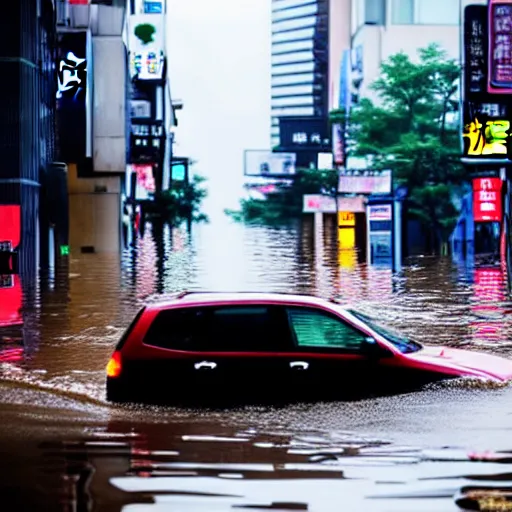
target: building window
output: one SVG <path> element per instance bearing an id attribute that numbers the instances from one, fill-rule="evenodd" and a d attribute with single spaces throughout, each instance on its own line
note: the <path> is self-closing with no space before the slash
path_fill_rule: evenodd
<path id="1" fill-rule="evenodd" d="M 278 64 L 284 64 L 302 62 L 308 62 L 314 60 L 314 56 L 312 51 L 304 51 L 300 52 L 289 53 L 283 54 L 273 55 L 271 60 L 273 65 Z"/>
<path id="2" fill-rule="evenodd" d="M 309 15 L 316 14 L 318 9 L 316 4 L 310 4 L 295 8 L 291 8 L 283 10 L 275 11 L 272 15 L 272 19 L 275 21 L 287 19 L 293 19 Z"/>
<path id="3" fill-rule="evenodd" d="M 310 16 L 310 17 L 291 19 L 284 20 L 280 21 L 274 21 L 272 24 L 273 31 L 277 32 L 282 31 L 297 29 L 299 28 L 314 27 L 316 22 L 316 16 Z"/>
<path id="4" fill-rule="evenodd" d="M 271 102 L 272 107 L 277 107 L 294 106 L 292 107 L 299 106 L 309 106 L 313 104 L 313 96 L 288 96 L 290 97 L 273 98 Z"/>
<path id="5" fill-rule="evenodd" d="M 309 84 L 313 83 L 315 77 L 313 73 L 301 73 L 297 74 L 294 74 L 278 76 L 273 77 L 271 82 L 273 86 L 287 85 L 304 84 Z"/>
<path id="6" fill-rule="evenodd" d="M 304 62 L 306 63 L 289 64 L 277 66 L 273 66 L 272 73 L 274 75 L 284 75 L 289 74 L 306 72 L 310 72 L 314 71 L 315 66 L 315 62 Z"/>
<path id="7" fill-rule="evenodd" d="M 306 84 L 291 86 L 274 87 L 272 91 L 273 97 L 281 97 L 303 95 L 307 94 L 312 95 L 313 93 L 313 85 L 312 83 Z"/>
<path id="8" fill-rule="evenodd" d="M 273 44 L 272 49 L 273 54 L 276 55 L 283 53 L 294 51 L 298 51 L 311 50 L 313 49 L 313 39 L 304 40 Z"/>
<path id="9" fill-rule="evenodd" d="M 366 0 L 365 7 L 365 15 L 364 19 L 366 24 L 379 25 L 385 25 L 385 12 L 386 4 L 385 0 Z"/>
<path id="10" fill-rule="evenodd" d="M 312 39 L 315 34 L 315 27 L 309 27 L 304 29 L 300 29 L 284 32 L 278 32 L 272 34 L 272 42 L 274 43 L 303 40 L 306 39 Z"/>
<path id="11" fill-rule="evenodd" d="M 442 0 L 393 0 L 392 5 L 392 24 L 399 24 L 449 25 L 455 25 L 459 24 L 459 2 Z"/>

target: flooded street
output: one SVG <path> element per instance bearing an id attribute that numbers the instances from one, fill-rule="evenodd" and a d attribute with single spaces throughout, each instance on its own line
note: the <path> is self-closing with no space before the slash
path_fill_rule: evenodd
<path id="1" fill-rule="evenodd" d="M 487 508 L 469 508 L 468 489 L 506 488 L 512 494 L 512 387 L 498 387 L 467 380 L 453 381 L 412 394 L 359 401 L 203 411 L 154 407 L 112 406 L 105 401 L 105 365 L 119 337 L 147 296 L 187 289 L 243 290 L 311 293 L 355 303 L 422 342 L 468 348 L 512 358 L 512 303 L 508 299 L 503 272 L 497 267 L 470 269 L 456 266 L 450 259 L 412 258 L 399 274 L 357 263 L 356 254 L 338 251 L 335 236 L 314 237 L 312 221 L 285 229 L 243 226 L 227 221 L 195 226 L 191 230 L 165 228 L 159 232 L 147 224 L 143 237 L 120 255 L 76 254 L 40 280 L 33 290 L 24 284 L 22 318 L 16 319 L 17 294 L 0 296 L 1 312 L 12 324 L 0 328 L 0 441 L 2 481 L 0 488 L 9 510 L 116 511 L 226 511 L 230 510 L 401 511 L 512 510 L 511 504 L 487 499 Z"/>

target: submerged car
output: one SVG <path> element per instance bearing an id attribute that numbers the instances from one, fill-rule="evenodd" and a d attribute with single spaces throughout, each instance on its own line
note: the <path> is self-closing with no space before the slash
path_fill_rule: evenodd
<path id="1" fill-rule="evenodd" d="M 143 306 L 118 343 L 107 366 L 107 400 L 115 402 L 157 400 L 172 401 L 181 397 L 194 397 L 198 399 L 257 396 L 275 398 L 294 396 L 301 400 L 390 392 L 415 388 L 430 382 L 457 377 L 472 377 L 497 381 L 512 380 L 512 361 L 495 356 L 447 347 L 424 345 L 392 331 L 373 318 L 335 302 L 311 296 L 273 293 L 258 293 L 182 292 L 162 301 Z"/>

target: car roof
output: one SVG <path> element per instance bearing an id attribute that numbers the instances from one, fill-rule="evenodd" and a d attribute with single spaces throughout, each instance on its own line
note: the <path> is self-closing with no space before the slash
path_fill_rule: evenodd
<path id="1" fill-rule="evenodd" d="M 286 293 L 266 292 L 232 292 L 210 291 L 185 291 L 172 294 L 158 295 L 149 297 L 146 301 L 147 307 L 151 309 L 163 309 L 182 305 L 189 307 L 194 305 L 217 304 L 229 304 L 256 303 L 260 302 L 278 304 L 295 304 L 315 306 L 327 306 L 336 304 L 338 307 L 342 305 L 333 300 L 329 300 L 311 295 Z"/>

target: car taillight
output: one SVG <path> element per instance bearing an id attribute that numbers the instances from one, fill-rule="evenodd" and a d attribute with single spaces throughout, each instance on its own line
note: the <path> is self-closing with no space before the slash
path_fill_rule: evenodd
<path id="1" fill-rule="evenodd" d="M 114 352 L 107 365 L 106 370 L 107 377 L 114 378 L 119 377 L 121 373 L 122 369 L 121 354 L 119 351 Z"/>

